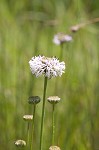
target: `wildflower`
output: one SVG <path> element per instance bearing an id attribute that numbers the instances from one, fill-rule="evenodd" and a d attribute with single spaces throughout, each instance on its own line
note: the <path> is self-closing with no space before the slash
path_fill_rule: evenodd
<path id="1" fill-rule="evenodd" d="M 23 140 L 17 140 L 16 142 L 15 140 L 15 145 L 19 147 L 23 147 L 26 146 L 26 142 Z"/>
<path id="2" fill-rule="evenodd" d="M 32 96 L 28 98 L 28 103 L 31 104 L 36 104 L 40 102 L 41 100 L 39 96 Z"/>
<path id="3" fill-rule="evenodd" d="M 55 35 L 54 36 L 53 42 L 57 45 L 59 45 L 65 42 L 69 42 L 72 41 L 72 36 L 62 33 L 59 33 Z"/>
<path id="4" fill-rule="evenodd" d="M 24 115 L 23 118 L 25 121 L 31 121 L 33 119 L 33 115 Z"/>
<path id="5" fill-rule="evenodd" d="M 47 98 L 48 102 L 52 103 L 50 104 L 55 104 L 59 102 L 60 100 L 61 99 L 57 96 L 51 96 Z"/>
<path id="6" fill-rule="evenodd" d="M 62 150 L 57 146 L 52 146 L 48 149 L 51 150 Z"/>
<path id="7" fill-rule="evenodd" d="M 63 62 L 59 62 L 59 61 L 58 59 L 54 57 L 50 58 L 43 56 L 39 56 L 41 55 L 33 57 L 32 58 L 29 62 L 30 66 L 30 67 L 32 74 L 33 74 L 37 77 L 41 76 L 43 74 L 50 79 L 53 77 L 61 76 L 65 69 L 65 63 Z"/>

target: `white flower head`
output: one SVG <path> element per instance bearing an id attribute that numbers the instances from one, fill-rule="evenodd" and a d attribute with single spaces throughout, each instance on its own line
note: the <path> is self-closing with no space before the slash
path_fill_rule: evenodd
<path id="1" fill-rule="evenodd" d="M 69 42 L 72 41 L 72 36 L 62 33 L 57 33 L 59 34 L 54 35 L 53 42 L 57 45 L 59 45 L 65 42 Z"/>
<path id="2" fill-rule="evenodd" d="M 64 72 L 65 68 L 65 62 L 59 62 L 59 61 L 58 59 L 54 57 L 50 58 L 48 57 L 42 56 L 38 55 L 40 56 L 31 57 L 33 58 L 29 61 L 30 68 L 32 73 L 33 74 L 37 77 L 41 76 L 43 74 L 50 79 L 53 77 L 61 76 L 65 71 Z"/>

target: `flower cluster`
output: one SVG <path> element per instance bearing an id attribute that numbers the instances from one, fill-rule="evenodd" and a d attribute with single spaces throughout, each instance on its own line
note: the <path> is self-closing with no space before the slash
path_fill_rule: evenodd
<path id="1" fill-rule="evenodd" d="M 60 76 L 64 73 L 65 67 L 65 63 L 63 62 L 59 62 L 59 61 L 58 59 L 54 57 L 50 58 L 48 57 L 42 56 L 38 55 L 40 56 L 31 57 L 33 58 L 29 61 L 30 68 L 32 73 L 33 74 L 37 77 L 41 76 L 42 74 L 46 75 L 44 76 L 49 78 L 47 79 L 52 79 L 50 78 Z"/>

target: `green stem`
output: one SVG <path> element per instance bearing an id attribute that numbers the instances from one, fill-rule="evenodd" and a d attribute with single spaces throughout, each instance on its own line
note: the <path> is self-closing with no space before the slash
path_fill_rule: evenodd
<path id="1" fill-rule="evenodd" d="M 60 46 L 60 58 L 59 56 L 60 62 L 62 60 L 63 56 L 63 43 L 61 43 Z"/>
<path id="2" fill-rule="evenodd" d="M 47 77 L 45 77 L 44 82 L 44 86 L 43 99 L 42 112 L 41 124 L 41 128 L 40 139 L 40 150 L 42 150 L 42 144 L 43 130 L 44 119 L 45 107 L 45 99 L 46 95 L 47 83 Z"/>
<path id="3" fill-rule="evenodd" d="M 54 112 L 55 108 L 55 104 L 53 104 L 52 117 L 52 145 L 56 144 L 55 143 L 55 125 L 54 118 L 55 110 Z"/>
<path id="4" fill-rule="evenodd" d="M 32 127 L 32 131 L 31 144 L 31 150 L 33 149 L 33 139 L 34 127 L 35 115 L 36 108 L 36 104 L 34 104 L 33 115 Z"/>
<path id="5" fill-rule="evenodd" d="M 29 128 L 30 126 L 28 121 L 27 133 L 27 149 L 29 149 Z"/>
<path id="6" fill-rule="evenodd" d="M 60 53 L 59 60 L 62 61 L 63 55 L 63 44 L 65 43 L 61 43 L 60 46 Z M 58 85 L 57 78 L 55 82 L 55 87 L 54 94 L 58 92 Z"/>

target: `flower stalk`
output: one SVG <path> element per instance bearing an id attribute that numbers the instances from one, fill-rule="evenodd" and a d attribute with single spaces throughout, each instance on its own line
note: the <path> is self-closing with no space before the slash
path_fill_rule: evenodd
<path id="1" fill-rule="evenodd" d="M 27 146 L 29 149 L 29 135 L 30 125 L 28 121 L 27 127 L 28 125 L 27 130 Z"/>
<path id="2" fill-rule="evenodd" d="M 31 150 L 33 149 L 33 139 L 34 127 L 35 117 L 36 105 L 35 103 L 33 106 L 34 107 L 33 110 L 33 115 L 32 126 L 32 130 L 31 143 Z"/>
<path id="3" fill-rule="evenodd" d="M 54 118 L 55 114 L 55 106 L 60 100 L 61 99 L 57 96 L 51 96 L 47 98 L 48 101 L 51 105 L 52 103 L 52 145 L 56 144 L 55 143 L 55 118 L 54 120 L 55 116 Z"/>
<path id="4" fill-rule="evenodd" d="M 23 118 L 27 123 L 27 148 L 30 149 L 29 145 L 30 147 L 30 133 L 29 135 L 30 130 L 30 126 L 31 122 L 33 119 L 33 115 L 24 115 Z"/>
<path id="5" fill-rule="evenodd" d="M 62 60 L 63 56 L 63 45 L 65 44 L 61 43 L 60 46 L 60 58 L 59 56 L 60 60 Z"/>
<path id="6" fill-rule="evenodd" d="M 38 96 L 31 96 L 30 98 L 29 96 L 28 103 L 33 105 L 33 117 L 32 124 L 32 128 L 31 131 L 32 129 L 31 142 L 31 150 L 33 149 L 33 140 L 34 126 L 35 118 L 36 106 L 40 101 L 40 97 Z"/>
<path id="7" fill-rule="evenodd" d="M 55 108 L 55 104 L 53 103 L 52 118 L 52 145 L 56 144 L 55 143 L 55 124 L 54 120 Z"/>
<path id="8" fill-rule="evenodd" d="M 45 101 L 46 95 L 47 83 L 47 79 L 48 81 L 47 77 L 45 77 L 44 82 L 44 86 L 43 99 L 42 112 L 41 125 L 40 139 L 40 150 L 42 150 L 42 146 L 43 134 L 43 130 L 44 120 L 45 106 Z"/>

